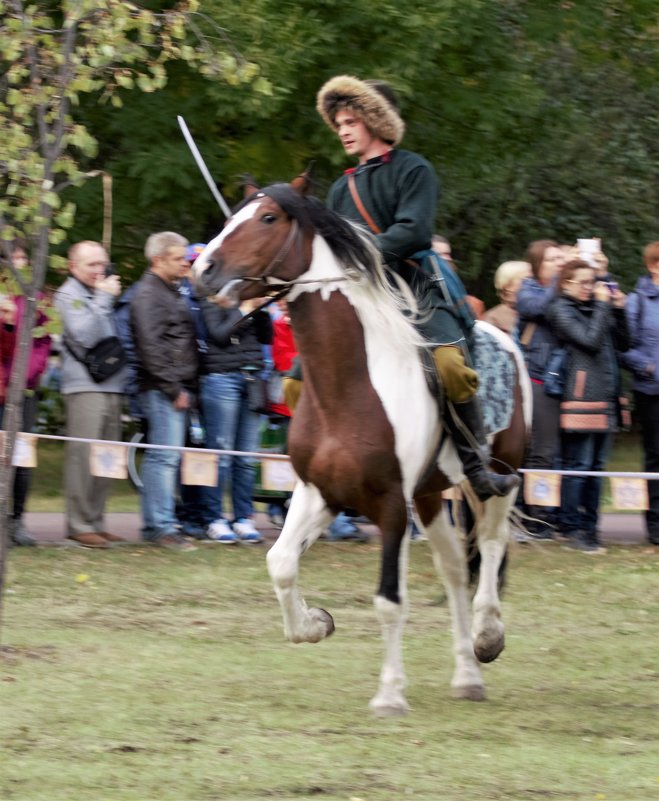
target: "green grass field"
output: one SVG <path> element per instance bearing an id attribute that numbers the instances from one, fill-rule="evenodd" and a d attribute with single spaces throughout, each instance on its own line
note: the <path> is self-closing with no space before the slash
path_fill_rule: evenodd
<path id="1" fill-rule="evenodd" d="M 556 799 L 574 801 L 651 801 L 659 792 L 657 728 L 659 657 L 656 629 L 659 607 L 656 555 L 643 548 L 610 548 L 606 556 L 593 557 L 551 546 L 513 549 L 510 582 L 503 602 L 508 646 L 498 661 L 483 668 L 489 699 L 482 704 L 450 700 L 449 684 L 452 668 L 448 615 L 425 542 L 413 545 L 411 557 L 411 611 L 405 643 L 411 713 L 406 719 L 373 719 L 366 706 L 376 688 L 382 645 L 371 602 L 378 561 L 378 545 L 318 543 L 305 558 L 301 578 L 309 602 L 332 611 L 338 628 L 334 637 L 316 645 L 292 645 L 283 640 L 279 610 L 270 586 L 262 549 L 209 547 L 184 555 L 136 545 L 98 553 L 72 549 L 17 549 L 11 550 L 0 657 L 0 798 L 4 801 L 234 801 L 324 799 L 331 801 L 475 801 Z"/>

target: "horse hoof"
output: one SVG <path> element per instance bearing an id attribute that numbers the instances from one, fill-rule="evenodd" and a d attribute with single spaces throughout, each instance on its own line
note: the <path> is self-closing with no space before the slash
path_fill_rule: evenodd
<path id="1" fill-rule="evenodd" d="M 454 687 L 451 692 L 453 698 L 459 700 L 465 700 L 478 702 L 486 700 L 485 688 L 481 685 L 464 685 L 466 686 Z"/>
<path id="2" fill-rule="evenodd" d="M 310 615 L 319 628 L 322 633 L 318 639 L 323 639 L 332 635 L 335 630 L 335 624 L 332 615 L 324 609 L 320 608 L 311 608 L 309 611 Z"/>
<path id="3" fill-rule="evenodd" d="M 379 702 L 375 697 L 369 704 L 369 706 L 375 716 L 383 718 L 388 717 L 402 717 L 407 715 L 410 709 L 404 698 L 397 702 L 390 701 L 386 702 Z"/>
<path id="4" fill-rule="evenodd" d="M 474 652 L 477 659 L 480 663 L 488 663 L 493 661 L 498 657 L 505 647 L 505 638 L 503 632 L 499 636 L 494 639 L 490 639 L 483 637 L 477 638 L 474 644 Z"/>

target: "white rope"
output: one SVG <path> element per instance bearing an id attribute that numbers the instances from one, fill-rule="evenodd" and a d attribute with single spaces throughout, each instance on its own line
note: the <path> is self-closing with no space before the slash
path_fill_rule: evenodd
<path id="1" fill-rule="evenodd" d="M 106 445 L 119 445 L 129 448 L 156 449 L 193 453 L 250 456 L 265 459 L 285 461 L 290 461 L 290 457 L 286 454 L 257 451 L 254 452 L 193 447 L 186 447 L 170 445 L 162 445 L 128 441 L 117 441 L 70 437 L 59 435 L 51 435 L 28 432 L 19 432 L 35 438 L 48 440 L 77 442 Z M 576 471 L 533 468 L 523 468 L 516 471 L 523 474 L 535 474 L 569 476 L 619 478 L 633 478 L 649 480 L 659 480 L 659 473 L 620 471 Z"/>

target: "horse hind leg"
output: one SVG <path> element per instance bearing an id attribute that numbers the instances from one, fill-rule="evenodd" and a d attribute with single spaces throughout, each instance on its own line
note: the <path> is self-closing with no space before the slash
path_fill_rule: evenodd
<path id="1" fill-rule="evenodd" d="M 333 516 L 315 486 L 300 482 L 295 488 L 282 532 L 267 555 L 267 565 L 283 615 L 285 636 L 292 642 L 317 642 L 331 635 L 335 628 L 332 616 L 324 609 L 308 607 L 298 589 L 297 581 L 299 570 L 299 561 L 304 552 L 316 541 Z"/>
<path id="2" fill-rule="evenodd" d="M 430 542 L 435 567 L 445 586 L 451 617 L 455 666 L 451 682 L 452 696 L 458 699 L 481 701 L 485 699 L 485 690 L 479 665 L 475 655 L 470 628 L 470 604 L 466 561 L 463 544 L 442 503 L 441 496 L 437 494 L 416 499 L 415 503 L 419 514 L 421 524 Z"/>
<path id="3" fill-rule="evenodd" d="M 499 596 L 499 569 L 506 552 L 509 534 L 509 515 L 516 494 L 512 492 L 509 496 L 489 498 L 476 515 L 476 534 L 481 558 L 477 590 L 473 602 L 473 616 L 472 633 L 476 657 L 482 663 L 487 663 L 496 659 L 505 647 L 505 629 L 501 616 L 501 608 Z"/>

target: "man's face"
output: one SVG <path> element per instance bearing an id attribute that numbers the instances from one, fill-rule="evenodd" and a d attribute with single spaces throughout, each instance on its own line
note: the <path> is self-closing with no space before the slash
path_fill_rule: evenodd
<path id="1" fill-rule="evenodd" d="M 347 154 L 358 157 L 361 162 L 377 154 L 377 150 L 385 144 L 378 138 L 374 136 L 361 119 L 352 109 L 344 109 L 337 112 L 335 119 L 335 127 L 342 144 Z"/>
<path id="2" fill-rule="evenodd" d="M 156 269 L 161 278 L 170 283 L 184 277 L 189 271 L 189 263 L 186 257 L 186 248 L 183 246 L 172 246 L 167 249 L 163 255 L 155 257 L 153 261 Z"/>
<path id="3" fill-rule="evenodd" d="M 91 244 L 83 244 L 76 249 L 74 258 L 70 263 L 70 271 L 72 275 L 82 283 L 91 288 L 95 287 L 96 283 L 105 277 L 105 269 L 109 260 L 104 248 L 99 245 Z"/>

